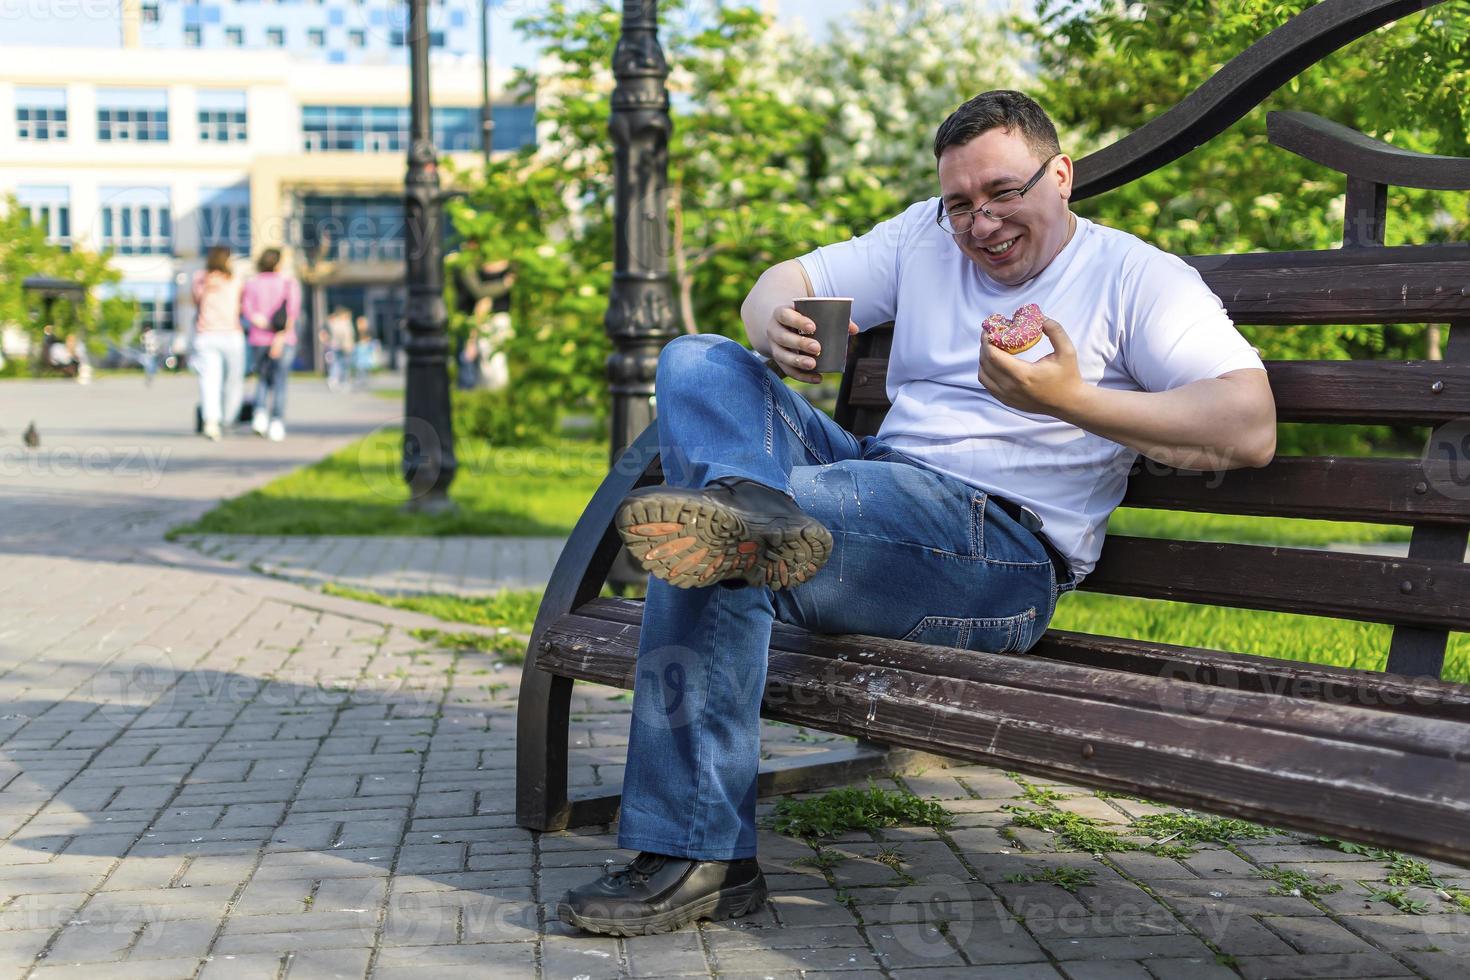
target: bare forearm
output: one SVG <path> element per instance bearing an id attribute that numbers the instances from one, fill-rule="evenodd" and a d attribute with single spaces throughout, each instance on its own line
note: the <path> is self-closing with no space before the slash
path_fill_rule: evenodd
<path id="1" fill-rule="evenodd" d="M 767 331 L 774 323 L 774 311 L 779 307 L 789 305 L 792 299 L 812 295 L 812 288 L 804 268 L 796 260 L 789 260 L 771 267 L 763 273 L 742 304 L 741 315 L 752 348 L 765 356 L 771 356 L 771 346 L 767 338 Z"/>
<path id="2" fill-rule="evenodd" d="M 1149 459 L 1180 468 L 1199 470 L 1222 470 L 1248 466 L 1264 466 L 1275 452 L 1275 410 L 1264 372 L 1246 370 L 1161 392 L 1128 391 L 1084 385 L 1059 417 L 1086 430 L 1132 448 Z"/>

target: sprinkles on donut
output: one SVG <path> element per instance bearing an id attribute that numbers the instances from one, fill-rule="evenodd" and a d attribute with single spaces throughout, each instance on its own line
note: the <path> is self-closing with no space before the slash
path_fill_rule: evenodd
<path id="1" fill-rule="evenodd" d="M 1044 314 L 1035 303 L 1021 306 L 1010 319 L 1001 314 L 993 314 L 986 318 L 982 325 L 982 330 L 987 340 L 994 346 L 1013 355 L 1028 350 L 1041 340 L 1043 333 Z"/>

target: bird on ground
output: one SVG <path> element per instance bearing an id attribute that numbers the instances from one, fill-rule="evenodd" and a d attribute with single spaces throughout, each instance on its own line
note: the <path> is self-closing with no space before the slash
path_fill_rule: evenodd
<path id="1" fill-rule="evenodd" d="M 23 441 L 26 446 L 33 449 L 38 448 L 40 444 L 40 436 L 33 420 L 23 433 Z"/>

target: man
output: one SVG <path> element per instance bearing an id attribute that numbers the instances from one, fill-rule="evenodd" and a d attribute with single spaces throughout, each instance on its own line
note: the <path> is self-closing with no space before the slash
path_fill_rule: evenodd
<path id="1" fill-rule="evenodd" d="M 741 309 L 751 344 L 790 377 L 816 383 L 814 325 L 790 306 L 799 295 L 852 295 L 853 331 L 895 320 L 886 387 L 893 404 L 877 437 L 854 438 L 786 387 L 756 356 L 728 339 L 705 335 L 678 338 L 663 350 L 657 374 L 658 421 L 667 485 L 636 491 L 621 506 L 617 526 L 651 575 L 643 625 L 620 822 L 619 846 L 641 852 L 633 862 L 567 894 L 561 917 L 590 931 L 626 935 L 675 929 L 695 919 L 736 917 L 761 906 L 767 890 L 755 858 L 759 712 L 772 622 L 777 619 L 817 632 L 850 632 L 999 653 L 1024 653 L 1045 631 L 1059 598 L 1092 569 L 1135 454 L 1197 470 L 1266 465 L 1275 450 L 1275 408 L 1262 364 L 1197 274 L 1177 257 L 1071 214 L 1072 168 L 1042 107 L 1020 93 L 997 90 L 971 99 L 941 126 L 934 141 L 941 196 L 915 205 L 861 237 L 775 266 L 763 273 Z M 1025 353 L 1010 355 L 982 340 L 981 321 L 1034 302 L 1046 315 L 1043 340 Z"/>

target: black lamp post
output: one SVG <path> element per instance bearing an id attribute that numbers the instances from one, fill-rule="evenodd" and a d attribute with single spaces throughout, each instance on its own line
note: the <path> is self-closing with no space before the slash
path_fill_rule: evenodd
<path id="1" fill-rule="evenodd" d="M 410 140 L 405 199 L 407 250 L 406 286 L 407 364 L 402 472 L 410 490 L 409 509 L 439 511 L 452 506 L 446 492 L 456 473 L 446 360 L 448 355 L 447 311 L 443 296 L 442 215 L 440 185 L 430 117 L 428 0 L 408 0 L 411 86 Z"/>
<path id="2" fill-rule="evenodd" d="M 605 327 L 615 347 L 606 364 L 612 398 L 611 441 L 613 460 L 654 418 L 652 399 L 658 355 L 662 347 L 680 333 L 669 272 L 671 240 L 667 209 L 668 142 L 672 126 L 665 83 L 669 70 L 657 36 L 657 0 L 624 0 L 622 29 L 614 57 L 615 86 L 609 129 L 615 145 L 615 269 Z"/>

